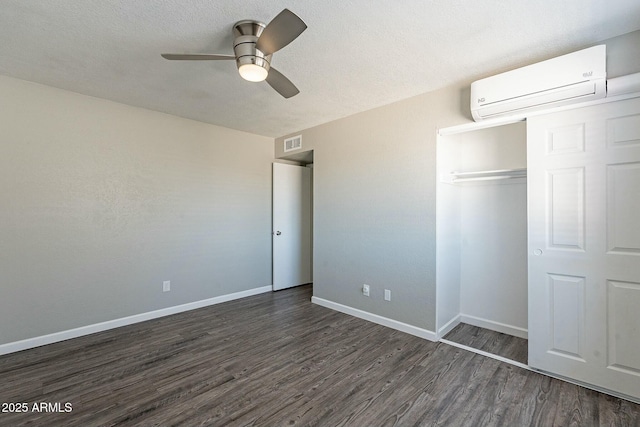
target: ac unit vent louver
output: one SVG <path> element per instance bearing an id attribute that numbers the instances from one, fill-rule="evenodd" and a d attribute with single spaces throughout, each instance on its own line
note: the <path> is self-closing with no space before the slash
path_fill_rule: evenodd
<path id="1" fill-rule="evenodd" d="M 299 135 L 284 140 L 284 152 L 301 149 L 302 147 L 302 137 L 303 136 Z"/>

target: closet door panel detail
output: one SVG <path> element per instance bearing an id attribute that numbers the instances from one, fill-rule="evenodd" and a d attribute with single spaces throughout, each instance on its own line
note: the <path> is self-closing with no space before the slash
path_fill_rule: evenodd
<path id="1" fill-rule="evenodd" d="M 584 238 L 585 218 L 584 206 L 585 198 L 584 175 L 584 168 L 572 168 L 570 169 L 556 169 L 547 171 L 547 178 L 548 186 L 547 190 L 548 206 L 548 227 L 547 247 L 556 249 L 585 250 Z"/>
<path id="2" fill-rule="evenodd" d="M 612 147 L 618 147 L 634 145 L 640 145 L 640 114 L 632 115 L 608 120 L 607 125 L 608 144 Z"/>
<path id="3" fill-rule="evenodd" d="M 585 277 L 580 277 L 549 274 L 550 313 L 551 317 L 549 321 L 551 331 L 548 350 L 564 357 L 569 357 L 581 362 L 585 361 L 583 357 L 585 342 Z"/>
<path id="4" fill-rule="evenodd" d="M 607 319 L 608 329 L 608 368 L 637 377 L 640 382 L 640 353 L 637 348 L 640 341 L 640 331 L 637 327 L 638 306 L 640 308 L 640 283 L 608 281 L 608 315 Z"/>
<path id="5" fill-rule="evenodd" d="M 640 98 L 626 100 L 533 117 L 527 119 L 528 205 L 529 334 L 529 364 L 535 368 L 635 398 L 640 399 L 640 247 L 640 226 L 637 219 L 640 211 Z"/>
<path id="6" fill-rule="evenodd" d="M 547 140 L 547 154 L 561 154 L 584 151 L 584 124 L 580 123 L 549 130 Z"/>
<path id="7" fill-rule="evenodd" d="M 608 167 L 607 187 L 608 199 L 608 228 L 607 233 L 608 251 L 615 253 L 640 254 L 640 228 L 637 224 L 640 211 L 640 162 L 626 164 L 612 165 Z"/>

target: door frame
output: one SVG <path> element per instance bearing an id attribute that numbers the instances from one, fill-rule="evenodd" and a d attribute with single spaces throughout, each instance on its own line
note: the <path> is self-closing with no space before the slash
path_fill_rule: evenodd
<path id="1" fill-rule="evenodd" d="M 313 196 L 314 190 L 313 164 L 300 164 L 299 162 L 283 161 L 278 161 L 284 159 L 275 159 L 272 164 L 278 164 L 304 168 L 309 170 L 308 197 L 308 201 L 309 205 L 306 213 L 309 224 L 307 250 L 309 251 L 307 260 L 309 265 L 303 268 L 308 268 L 308 275 L 301 271 L 298 278 L 291 277 L 284 279 L 284 285 L 276 283 L 280 278 L 276 277 L 278 268 L 276 264 L 277 239 L 279 235 L 277 228 L 283 228 L 281 224 L 276 224 L 275 177 L 275 166 L 272 166 L 272 228 L 271 232 L 272 236 L 272 291 L 285 289 L 306 284 L 313 282 L 313 231 L 314 227 L 313 222 L 314 200 Z"/>

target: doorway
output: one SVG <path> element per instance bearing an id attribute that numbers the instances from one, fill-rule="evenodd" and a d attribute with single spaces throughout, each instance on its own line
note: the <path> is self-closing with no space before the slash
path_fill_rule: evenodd
<path id="1" fill-rule="evenodd" d="M 273 162 L 272 222 L 272 285 L 274 291 L 313 283 L 313 166 L 311 153 L 311 162 Z"/>

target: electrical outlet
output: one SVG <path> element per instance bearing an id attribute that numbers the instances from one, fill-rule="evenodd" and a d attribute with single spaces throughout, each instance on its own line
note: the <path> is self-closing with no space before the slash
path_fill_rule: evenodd
<path id="1" fill-rule="evenodd" d="M 163 292 L 167 292 L 170 291 L 170 281 L 163 281 Z"/>
<path id="2" fill-rule="evenodd" d="M 363 284 L 362 291 L 364 296 L 370 297 L 370 289 L 369 285 L 365 284 Z"/>
<path id="3" fill-rule="evenodd" d="M 384 300 L 387 301 L 391 301 L 391 291 L 387 289 L 385 289 L 384 292 Z"/>

